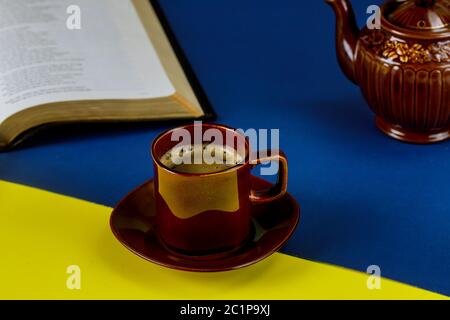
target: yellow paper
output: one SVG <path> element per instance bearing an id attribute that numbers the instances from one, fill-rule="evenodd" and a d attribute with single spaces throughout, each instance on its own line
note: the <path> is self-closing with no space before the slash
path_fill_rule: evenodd
<path id="1" fill-rule="evenodd" d="M 116 240 L 109 229 L 109 217 L 112 209 L 87 202 L 27 187 L 0 181 L 0 299 L 7 299 L 393 299 L 441 299 L 446 297 L 386 279 L 381 280 L 381 290 L 368 290 L 366 283 L 369 275 L 363 273 L 301 259 L 278 253 L 260 263 L 240 270 L 217 273 L 192 273 L 167 269 L 148 262 L 131 253 Z M 80 290 L 73 289 L 73 278 L 77 270 L 79 266 Z"/>

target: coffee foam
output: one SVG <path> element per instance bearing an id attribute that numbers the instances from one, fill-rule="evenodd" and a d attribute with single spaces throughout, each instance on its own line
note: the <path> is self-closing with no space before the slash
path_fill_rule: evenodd
<path id="1" fill-rule="evenodd" d="M 232 166 L 242 163 L 244 159 L 235 149 L 225 145 L 204 144 L 202 145 L 192 145 L 176 146 L 174 147 L 163 155 L 160 160 L 165 167 L 172 169 L 181 164 L 224 164 Z"/>

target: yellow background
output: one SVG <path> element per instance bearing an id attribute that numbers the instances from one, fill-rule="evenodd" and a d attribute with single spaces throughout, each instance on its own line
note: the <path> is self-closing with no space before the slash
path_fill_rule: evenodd
<path id="1" fill-rule="evenodd" d="M 367 290 L 367 274 L 297 258 L 278 253 L 260 263 L 240 270 L 218 273 L 192 273 L 167 269 L 148 262 L 136 256 L 120 245 L 109 230 L 109 216 L 112 209 L 83 201 L 27 187 L 0 181 L 0 244 L 1 248 L 0 279 L 0 298 L 6 299 L 212 299 L 439 299 L 446 297 L 382 278 L 382 290 Z M 69 290 L 65 284 L 69 276 L 66 272 L 69 265 L 78 265 L 81 269 L 81 290 Z"/>

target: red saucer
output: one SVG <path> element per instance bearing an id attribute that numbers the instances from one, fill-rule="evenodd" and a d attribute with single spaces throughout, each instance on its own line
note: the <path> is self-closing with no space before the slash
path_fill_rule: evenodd
<path id="1" fill-rule="evenodd" d="M 281 248 L 294 232 L 300 217 L 300 207 L 291 195 L 287 194 L 282 198 L 273 202 L 263 205 L 256 205 L 252 207 L 254 236 L 244 245 L 231 252 L 216 255 L 196 257 L 178 254 L 170 250 L 160 242 L 155 234 L 155 219 L 153 190 L 154 186 L 153 181 L 150 180 L 125 197 L 113 211 L 110 220 L 111 229 L 118 240 L 131 251 L 137 255 L 154 263 L 170 268 L 189 271 L 206 272 L 223 271 L 241 268 L 255 263 L 269 256 Z M 272 185 L 268 182 L 256 177 L 252 177 L 252 185 L 254 189 L 266 189 Z"/>

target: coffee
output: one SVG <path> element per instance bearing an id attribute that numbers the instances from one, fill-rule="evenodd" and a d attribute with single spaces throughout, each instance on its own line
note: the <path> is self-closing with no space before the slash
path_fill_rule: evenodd
<path id="1" fill-rule="evenodd" d="M 287 159 L 281 151 L 265 156 L 270 152 L 266 150 L 261 158 L 254 158 L 244 132 L 216 124 L 193 124 L 165 131 L 154 140 L 151 146 L 155 180 L 154 197 L 147 200 L 155 203 L 155 225 L 158 239 L 174 252 L 171 257 L 178 259 L 177 251 L 182 261 L 187 261 L 183 256 L 190 255 L 194 257 L 212 255 L 217 259 L 229 256 L 221 254 L 241 248 L 253 236 L 252 221 L 254 204 L 266 204 L 281 198 L 285 194 L 287 186 Z M 279 173 L 276 184 L 270 188 L 270 184 L 264 184 L 269 188 L 265 190 L 252 188 L 251 168 L 265 161 L 277 161 L 279 165 Z M 202 262 L 212 258 L 210 257 L 205 260 L 194 258 L 197 262 L 194 267 L 198 272 L 202 267 Z M 214 139 L 212 145 L 207 139 Z M 209 267 L 201 270 L 206 271 Z"/>
<path id="2" fill-rule="evenodd" d="M 243 157 L 236 152 L 236 150 L 227 146 L 211 144 L 203 144 L 201 145 L 194 145 L 176 146 L 174 147 L 163 155 L 160 160 L 163 165 L 168 168 L 179 173 L 200 174 L 214 173 L 223 171 L 235 166 L 243 162 Z"/>

